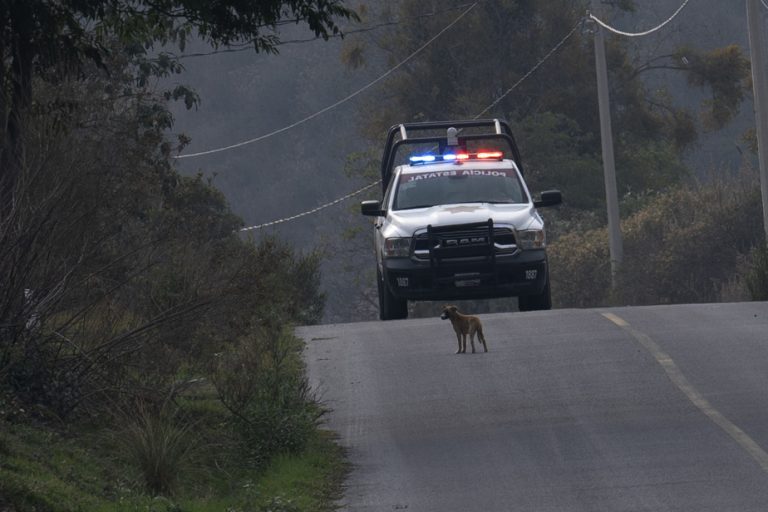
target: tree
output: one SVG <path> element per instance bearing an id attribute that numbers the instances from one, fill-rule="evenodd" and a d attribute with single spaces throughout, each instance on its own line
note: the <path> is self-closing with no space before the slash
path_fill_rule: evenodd
<path id="1" fill-rule="evenodd" d="M 532 69 L 584 18 L 584 1 L 572 0 L 533 1 L 529 0 L 490 0 L 477 4 L 462 21 L 420 53 L 385 84 L 384 93 L 373 99 L 361 124 L 377 146 L 389 126 L 401 122 L 475 117 Z M 634 64 L 624 38 L 610 37 L 607 49 L 610 76 L 613 124 L 620 194 L 662 189 L 680 181 L 687 173 L 680 156 L 696 141 L 696 115 L 673 104 L 666 93 L 648 90 L 640 76 L 659 67 L 674 67 L 686 73 L 692 85 L 711 89 L 713 99 L 705 104 L 705 128 L 719 128 L 738 111 L 748 80 L 748 67 L 739 47 L 730 47 L 706 53 L 685 49 L 638 66 Z M 604 199 L 600 155 L 598 111 L 595 96 L 595 72 L 591 35 L 577 29 L 560 49 L 485 115 L 504 117 L 515 125 L 529 184 L 535 189 L 562 188 L 570 206 L 585 210 L 600 211 Z M 398 19 L 397 28 L 374 41 L 389 54 L 390 62 L 400 62 L 456 17 L 460 3 L 406 0 L 381 15 Z M 612 2 L 616 9 L 632 9 L 632 1 Z M 360 48 L 347 51 L 359 63 Z"/>
<path id="2" fill-rule="evenodd" d="M 9 390 L 34 409 L 63 417 L 74 411 L 139 394 L 144 398 L 171 390 L 182 365 L 205 367 L 217 347 L 241 339 L 267 316 L 282 324 L 315 322 L 321 317 L 324 299 L 319 290 L 317 255 L 302 256 L 271 240 L 258 245 L 242 240 L 237 231 L 243 222 L 231 212 L 222 194 L 201 177 L 183 177 L 173 168 L 166 131 L 172 122 L 166 101 L 177 97 L 194 102 L 194 94 L 181 88 L 158 93 L 151 90 L 149 78 L 181 69 L 167 54 L 148 56 L 153 44 L 182 44 L 193 29 L 212 44 L 250 44 L 258 51 L 275 51 L 279 38 L 270 31 L 282 23 L 304 20 L 321 38 L 337 31 L 336 18 L 355 16 L 335 0 L 298 0 L 286 2 L 245 2 L 37 0 L 0 0 L 0 94 L 1 104 L 0 231 L 0 393 Z"/>
<path id="3" fill-rule="evenodd" d="M 61 120 L 47 112 L 33 111 L 25 142 L 29 150 L 14 191 L 16 201 L 8 216 L 0 218 L 0 397 L 8 389 L 28 410 L 64 418 L 75 411 L 86 412 L 125 399 L 154 400 L 173 391 L 181 367 L 204 374 L 216 351 L 245 337 L 267 319 L 275 324 L 312 323 L 322 315 L 323 301 L 318 282 L 319 257 L 298 255 L 277 241 L 264 240 L 259 245 L 242 239 L 238 231 L 243 221 L 232 214 L 223 195 L 201 176 L 183 177 L 174 170 L 165 151 L 163 98 L 138 88 L 126 96 L 117 64 L 111 63 L 113 72 L 108 78 L 91 67 L 87 80 L 75 80 L 37 89 L 39 101 L 76 105 L 62 130 Z"/>
<path id="4" fill-rule="evenodd" d="M 6 215 L 14 200 L 12 192 L 24 158 L 23 119 L 33 105 L 33 77 L 54 83 L 79 73 L 88 62 L 105 68 L 107 57 L 114 49 L 127 50 L 133 56 L 137 81 L 145 80 L 148 74 L 167 73 L 179 68 L 177 63 L 165 56 L 153 61 L 146 59 L 146 52 L 156 44 L 176 44 L 182 49 L 188 36 L 194 33 L 212 45 L 251 45 L 256 52 L 276 52 L 280 39 L 275 29 L 281 24 L 305 22 L 316 36 L 326 38 L 340 32 L 336 20 L 356 18 L 355 13 L 342 5 L 343 0 L 263 0 L 257 1 L 227 0 L 212 2 L 184 0 L 0 0 L 0 133 L 2 140 L 0 147 L 0 215 Z"/>

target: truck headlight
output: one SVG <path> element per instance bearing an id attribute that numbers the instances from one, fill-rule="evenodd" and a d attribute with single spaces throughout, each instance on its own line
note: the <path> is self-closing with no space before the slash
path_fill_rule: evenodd
<path id="1" fill-rule="evenodd" d="M 541 249 L 546 247 L 546 238 L 544 230 L 524 230 L 517 232 L 517 242 L 519 247 L 524 250 L 537 249 Z"/>
<path id="2" fill-rule="evenodd" d="M 411 238 L 386 238 L 384 246 L 384 257 L 408 257 L 410 252 Z"/>

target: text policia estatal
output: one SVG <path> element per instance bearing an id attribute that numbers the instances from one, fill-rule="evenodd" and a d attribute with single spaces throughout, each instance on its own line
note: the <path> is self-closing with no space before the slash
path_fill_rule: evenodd
<path id="1" fill-rule="evenodd" d="M 407 182 L 423 180 L 428 179 L 445 177 L 478 176 L 501 177 L 507 177 L 508 175 L 507 171 L 501 170 L 462 169 L 462 170 L 439 171 L 427 172 L 406 176 L 404 181 Z"/>

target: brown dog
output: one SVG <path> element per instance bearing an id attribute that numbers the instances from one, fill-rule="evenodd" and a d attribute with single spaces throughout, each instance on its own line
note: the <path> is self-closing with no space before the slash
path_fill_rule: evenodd
<path id="1" fill-rule="evenodd" d="M 460 313 L 455 305 L 445 305 L 441 317 L 443 320 L 450 319 L 458 340 L 458 349 L 456 353 L 466 353 L 466 346 L 467 336 L 469 334 L 472 351 L 475 354 L 475 349 L 474 338 L 476 333 L 486 352 L 488 351 L 480 319 L 475 316 L 465 315 Z"/>

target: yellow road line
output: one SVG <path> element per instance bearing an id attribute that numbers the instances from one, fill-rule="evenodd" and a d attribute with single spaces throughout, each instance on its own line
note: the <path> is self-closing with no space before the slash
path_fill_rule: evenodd
<path id="1" fill-rule="evenodd" d="M 657 343 L 647 335 L 635 329 L 626 321 L 613 313 L 603 312 L 603 316 L 633 336 L 654 358 L 664 370 L 669 378 L 687 397 L 697 408 L 738 443 L 760 466 L 768 474 L 768 454 L 747 434 L 713 407 L 689 381 L 669 355 L 665 353 Z"/>

